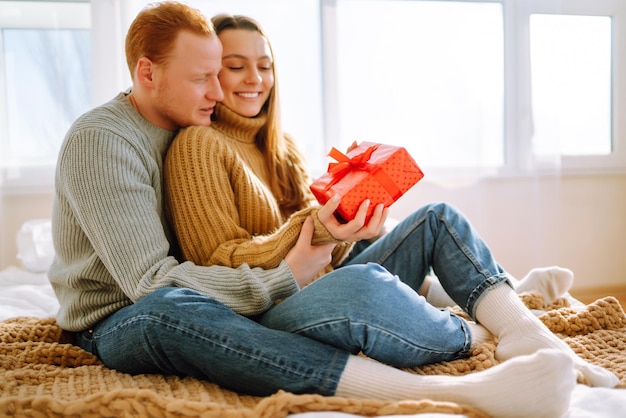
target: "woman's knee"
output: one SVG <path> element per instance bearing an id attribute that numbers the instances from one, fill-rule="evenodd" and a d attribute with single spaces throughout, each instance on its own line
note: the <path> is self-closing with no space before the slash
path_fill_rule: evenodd
<path id="1" fill-rule="evenodd" d="M 457 208 L 450 204 L 445 202 L 435 202 L 433 203 L 427 204 L 424 208 L 427 212 L 435 215 L 439 219 L 449 218 L 451 216 L 458 216 L 459 212 Z"/>

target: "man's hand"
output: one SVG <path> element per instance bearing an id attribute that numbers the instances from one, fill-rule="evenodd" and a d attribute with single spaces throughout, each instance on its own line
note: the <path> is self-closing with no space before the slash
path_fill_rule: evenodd
<path id="1" fill-rule="evenodd" d="M 332 259 L 332 252 L 336 245 L 335 243 L 325 244 L 313 246 L 311 243 L 314 231 L 314 224 L 313 219 L 309 216 L 304 220 L 299 237 L 294 247 L 285 255 L 285 260 L 289 266 L 296 280 L 301 288 L 310 283 L 318 274 L 318 273 L 330 263 Z"/>
<path id="2" fill-rule="evenodd" d="M 320 221 L 328 230 L 335 239 L 347 242 L 353 242 L 372 239 L 378 237 L 385 223 L 388 213 L 388 209 L 382 204 L 377 205 L 367 225 L 365 223 L 367 211 L 370 205 L 370 201 L 366 200 L 361 204 L 354 219 L 346 223 L 341 223 L 334 214 L 339 205 L 340 197 L 336 194 L 319 210 L 317 215 Z"/>

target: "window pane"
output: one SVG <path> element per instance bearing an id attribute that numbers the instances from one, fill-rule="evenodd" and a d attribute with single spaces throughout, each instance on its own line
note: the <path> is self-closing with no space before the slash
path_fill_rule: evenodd
<path id="1" fill-rule="evenodd" d="M 531 42 L 531 55 L 532 99 L 534 127 L 533 150 L 538 156 L 559 155 L 606 155 L 612 152 L 611 107 L 611 18 L 602 16 L 536 15 L 531 16 L 530 24 Z"/>
<path id="2" fill-rule="evenodd" d="M 7 153 L 2 152 L 11 164 L 29 164 L 52 163 L 56 160 L 58 147 L 71 123 L 90 107 L 91 75 L 90 35 L 88 30 L 80 29 L 6 29 L 2 29 L 8 136 Z"/>
<path id="3" fill-rule="evenodd" d="M 457 2 L 340 0 L 337 7 L 338 53 L 339 139 L 344 147 L 353 141 L 367 140 L 404 145 L 423 167 L 497 167 L 504 163 L 503 140 L 503 24 L 501 3 Z"/>

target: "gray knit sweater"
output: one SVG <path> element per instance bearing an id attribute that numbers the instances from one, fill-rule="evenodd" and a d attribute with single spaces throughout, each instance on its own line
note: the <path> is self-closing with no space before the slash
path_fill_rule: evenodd
<path id="1" fill-rule="evenodd" d="M 162 167 L 164 155 L 175 133 L 156 127 L 145 120 L 130 104 L 125 93 L 121 93 L 111 101 L 81 116 L 70 129 L 60 150 L 55 176 L 55 193 L 52 216 L 53 236 L 56 257 L 49 271 L 49 279 L 61 305 L 57 320 L 62 328 L 72 331 L 85 330 L 112 313 L 137 301 L 153 290 L 167 286 L 187 287 L 204 293 L 224 303 L 241 314 L 251 315 L 263 312 L 277 300 L 297 292 L 298 286 L 284 259 L 276 269 L 264 270 L 243 265 L 236 269 L 218 266 L 202 267 L 189 262 L 180 263 L 172 256 L 173 240 L 164 216 L 162 188 Z"/>

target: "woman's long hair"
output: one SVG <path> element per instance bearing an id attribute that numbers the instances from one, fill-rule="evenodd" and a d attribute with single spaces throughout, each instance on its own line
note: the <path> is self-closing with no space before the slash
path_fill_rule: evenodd
<path id="1" fill-rule="evenodd" d="M 281 126 L 279 97 L 275 65 L 273 63 L 272 70 L 274 77 L 274 84 L 267 101 L 261 110 L 267 114 L 267 121 L 257 135 L 256 140 L 257 145 L 265 157 L 266 163 L 269 169 L 270 181 L 269 186 L 279 203 L 283 216 L 287 217 L 294 212 L 309 205 L 309 177 L 306 171 L 304 157 L 296 147 L 294 141 L 287 141 Z M 218 35 L 226 29 L 232 29 L 256 31 L 267 40 L 273 58 L 273 53 L 271 45 L 260 24 L 250 17 L 239 15 L 220 14 L 213 17 L 212 22 Z"/>

